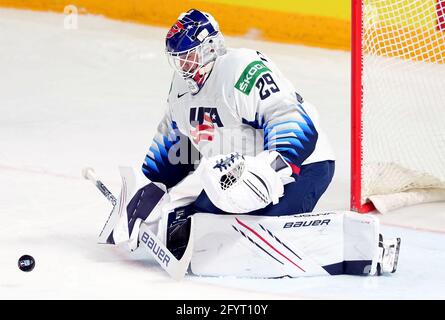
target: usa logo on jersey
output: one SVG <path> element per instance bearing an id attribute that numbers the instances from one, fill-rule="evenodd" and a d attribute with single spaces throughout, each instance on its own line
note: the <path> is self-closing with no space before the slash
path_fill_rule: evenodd
<path id="1" fill-rule="evenodd" d="M 190 125 L 191 123 L 190 135 L 192 138 L 194 143 L 198 144 L 202 141 L 213 141 L 215 130 L 215 125 L 218 127 L 224 127 L 217 112 L 217 108 L 203 107 L 197 108 L 190 108 Z"/>

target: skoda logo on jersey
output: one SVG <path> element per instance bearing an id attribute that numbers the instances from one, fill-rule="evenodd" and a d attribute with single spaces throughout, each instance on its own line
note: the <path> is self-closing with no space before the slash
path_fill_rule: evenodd
<path id="1" fill-rule="evenodd" d="M 207 107 L 200 107 L 198 108 L 190 108 L 190 123 L 191 125 L 190 134 L 195 144 L 200 144 L 198 143 L 204 140 L 207 141 L 212 141 L 214 136 L 215 125 L 218 127 L 224 127 L 217 112 L 217 108 Z"/>

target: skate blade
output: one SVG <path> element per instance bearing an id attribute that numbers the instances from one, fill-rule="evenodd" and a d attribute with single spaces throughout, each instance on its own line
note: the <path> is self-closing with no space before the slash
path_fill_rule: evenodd
<path id="1" fill-rule="evenodd" d="M 401 238 L 396 238 L 397 243 L 396 245 L 394 261 L 393 269 L 392 269 L 391 273 L 394 273 L 397 269 L 399 255 L 401 240 Z"/>

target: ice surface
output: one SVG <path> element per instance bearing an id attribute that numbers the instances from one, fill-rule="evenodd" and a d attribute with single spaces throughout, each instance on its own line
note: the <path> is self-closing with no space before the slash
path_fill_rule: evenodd
<path id="1" fill-rule="evenodd" d="M 384 236 L 401 236 L 402 242 L 398 272 L 389 276 L 375 277 L 336 276 L 330 277 L 268 280 L 263 279 L 207 278 L 187 276 L 183 282 L 174 282 L 154 261 L 139 253 L 129 254 L 116 248 L 96 244 L 98 234 L 110 210 L 110 205 L 91 184 L 81 178 L 81 169 L 87 165 L 95 168 L 97 173 L 116 194 L 119 190 L 118 165 L 140 166 L 162 113 L 169 86 L 171 72 L 163 52 L 165 29 L 113 21 L 95 16 L 80 16 L 78 30 L 64 30 L 63 15 L 19 10 L 0 9 L 0 299 L 295 299 L 445 299 L 445 205 L 432 204 L 403 209 L 382 217 Z M 323 126 L 331 138 L 337 157 L 336 175 L 326 194 L 318 204 L 317 209 L 347 209 L 349 204 L 349 92 L 350 54 L 346 52 L 229 38 L 228 46 L 256 48 L 269 55 L 294 83 L 302 95 L 318 107 Z M 36 260 L 36 267 L 31 273 L 24 273 L 17 268 L 17 259 L 24 254 L 31 254 Z"/>

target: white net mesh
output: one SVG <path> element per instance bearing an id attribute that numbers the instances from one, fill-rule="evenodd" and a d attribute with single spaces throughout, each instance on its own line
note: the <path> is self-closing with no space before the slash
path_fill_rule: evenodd
<path id="1" fill-rule="evenodd" d="M 362 123 L 363 128 L 362 203 L 372 195 L 388 194 L 423 188 L 445 188 L 445 4 L 445 0 L 363 0 L 363 36 L 362 40 L 363 64 L 362 82 L 363 88 Z"/>

